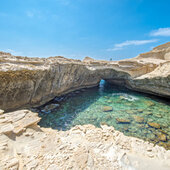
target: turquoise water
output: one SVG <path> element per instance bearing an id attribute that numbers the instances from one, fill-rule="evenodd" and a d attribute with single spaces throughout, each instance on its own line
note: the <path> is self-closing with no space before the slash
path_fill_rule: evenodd
<path id="1" fill-rule="evenodd" d="M 170 149 L 170 102 L 164 99 L 132 91 L 124 88 L 111 85 L 102 81 L 98 87 L 92 88 L 74 92 L 60 98 L 57 98 L 49 103 L 58 103 L 60 106 L 50 112 L 46 113 L 43 112 L 43 107 L 39 107 L 39 114 L 42 118 L 39 124 L 44 127 L 50 127 L 54 129 L 63 130 L 67 130 L 76 125 L 92 124 L 98 127 L 102 124 L 106 124 L 113 127 L 128 136 L 132 136 L 140 138 L 154 143 L 162 146 L 166 148 L 166 149 Z M 110 111 L 105 112 L 106 106 L 110 106 Z M 154 128 L 151 123 L 149 126 L 149 122 L 154 124 Z"/>

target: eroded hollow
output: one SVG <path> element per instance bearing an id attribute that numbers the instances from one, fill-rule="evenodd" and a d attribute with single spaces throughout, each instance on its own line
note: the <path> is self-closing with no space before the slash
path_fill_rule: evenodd
<path id="1" fill-rule="evenodd" d="M 45 105 L 39 108 L 39 116 L 42 118 L 39 125 L 43 127 L 50 127 L 54 129 L 63 130 L 67 130 L 76 125 L 92 124 L 98 127 L 102 124 L 106 124 L 113 127 L 117 130 L 121 131 L 126 135 L 141 138 L 155 143 L 163 146 L 167 149 L 170 149 L 170 102 L 164 99 L 149 95 L 132 91 L 128 89 L 121 87 L 112 85 L 108 83 L 103 80 L 102 79 L 98 87 L 97 87 L 76 91 L 69 94 L 53 100 L 45 106 Z M 47 109 L 51 104 L 55 107 L 53 110 Z"/>

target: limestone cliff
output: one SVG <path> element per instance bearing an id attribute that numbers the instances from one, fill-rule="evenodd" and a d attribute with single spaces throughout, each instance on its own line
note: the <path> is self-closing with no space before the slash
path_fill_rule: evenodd
<path id="1" fill-rule="evenodd" d="M 117 61 L 102 61 L 96 60 L 86 57 L 83 61 L 68 59 L 60 56 L 56 57 L 42 58 L 32 58 L 16 56 L 4 52 L 0 52 L 0 108 L 6 111 L 13 110 L 19 108 L 38 106 L 43 104 L 56 97 L 74 90 L 98 85 L 98 84 L 102 78 L 109 82 L 119 84 L 138 91 L 144 92 L 166 97 L 170 97 L 170 42 L 155 48 L 149 52 L 138 56 L 132 59 Z"/>
<path id="2" fill-rule="evenodd" d="M 22 107 L 37 106 L 43 104 L 48 101 L 55 97 L 73 90 L 81 88 L 95 86 L 99 83 L 100 79 L 96 71 L 88 68 L 85 64 L 79 61 L 64 59 L 66 58 L 57 57 L 45 59 L 31 58 L 26 58 L 10 56 L 5 54 L 6 55 L 1 56 L 0 75 L 0 97 L 1 95 L 0 102 L 0 108 L 7 110 L 14 109 Z"/>

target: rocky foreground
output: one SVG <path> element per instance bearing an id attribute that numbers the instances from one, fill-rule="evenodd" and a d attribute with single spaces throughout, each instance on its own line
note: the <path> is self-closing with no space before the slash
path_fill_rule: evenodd
<path id="1" fill-rule="evenodd" d="M 46 169 L 50 170 L 75 169 L 87 169 L 91 170 L 96 169 L 120 170 L 133 169 L 141 170 L 145 169 L 152 170 L 170 170 L 170 150 L 168 151 L 161 147 L 157 146 L 136 138 L 124 136 L 121 132 L 114 130 L 114 128 L 103 125 L 102 128 L 96 128 L 92 125 L 77 126 L 68 131 L 59 131 L 45 128 L 41 128 L 36 124 L 40 119 L 37 114 L 27 110 L 21 110 L 13 112 L 0 115 L 0 169 L 13 169 L 25 170 L 34 169 L 39 170 Z"/>
<path id="2" fill-rule="evenodd" d="M 20 108 L 27 108 L 44 104 L 57 96 L 59 96 L 72 91 L 83 88 L 97 86 L 102 78 L 103 79 L 112 83 L 122 85 L 134 90 L 166 97 L 170 97 L 170 42 L 154 48 L 151 52 L 141 54 L 137 57 L 132 59 L 111 62 L 94 60 L 88 57 L 85 58 L 84 61 L 68 59 L 63 57 L 50 57 L 46 59 L 40 58 L 33 58 L 14 56 L 8 53 L 0 52 L 0 108 L 6 111 L 11 111 Z"/>

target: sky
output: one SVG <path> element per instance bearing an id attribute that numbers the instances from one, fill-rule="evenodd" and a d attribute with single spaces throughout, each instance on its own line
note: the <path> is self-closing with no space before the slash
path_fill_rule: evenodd
<path id="1" fill-rule="evenodd" d="M 156 46 L 170 41 L 170 0 L 0 0 L 0 51 L 4 51 L 12 53 L 14 55 L 19 55 L 33 57 L 63 56 L 69 58 L 82 59 L 87 56 L 97 59 L 113 60 L 117 60 L 134 57 L 141 53 L 149 51 Z"/>

